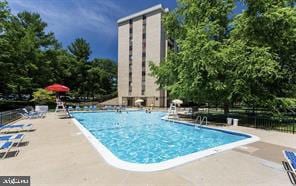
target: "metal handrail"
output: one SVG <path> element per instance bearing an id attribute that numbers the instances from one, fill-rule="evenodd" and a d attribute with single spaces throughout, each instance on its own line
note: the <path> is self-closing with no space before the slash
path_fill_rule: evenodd
<path id="1" fill-rule="evenodd" d="M 201 121 L 201 126 L 204 121 L 205 121 L 205 125 L 209 124 L 208 123 L 207 117 L 205 116 L 204 116 Z"/>
<path id="2" fill-rule="evenodd" d="M 195 121 L 197 124 L 199 120 L 200 122 L 202 118 L 201 116 L 197 116 L 196 120 Z"/>
<path id="3" fill-rule="evenodd" d="M 194 126 L 197 127 L 200 125 L 203 125 L 204 121 L 206 126 L 208 123 L 207 117 L 206 116 L 202 117 L 203 116 L 197 116 L 196 120 L 195 121 L 197 124 Z"/>

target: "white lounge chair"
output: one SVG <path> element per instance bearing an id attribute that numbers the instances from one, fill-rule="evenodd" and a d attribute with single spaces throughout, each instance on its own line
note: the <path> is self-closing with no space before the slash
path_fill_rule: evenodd
<path id="1" fill-rule="evenodd" d="M 85 111 L 89 111 L 89 107 L 88 106 L 84 106 L 83 109 Z"/>
<path id="2" fill-rule="evenodd" d="M 44 114 L 42 112 L 38 112 L 32 111 L 29 112 L 27 109 L 24 108 L 22 109 L 23 113 L 19 113 L 24 117 L 28 119 L 39 118 L 40 118 L 44 117 Z"/>
<path id="3" fill-rule="evenodd" d="M 283 162 L 284 167 L 287 172 L 288 175 L 290 180 L 293 185 L 296 185 L 296 153 L 291 151 L 285 150 L 283 152 L 284 156 L 287 161 L 287 163 L 285 162 Z"/>
<path id="4" fill-rule="evenodd" d="M 0 135 L 0 141 L 10 141 L 16 143 L 16 146 L 20 146 L 19 145 L 22 141 L 24 137 L 24 134 L 13 134 L 11 135 Z"/>
<path id="5" fill-rule="evenodd" d="M 296 153 L 291 151 L 285 150 L 283 152 L 285 158 L 289 164 L 292 171 L 296 174 Z"/>
<path id="6" fill-rule="evenodd" d="M 27 131 L 32 129 L 32 124 L 14 124 L 12 125 L 1 125 L 0 128 L 0 132 L 3 133 L 14 132 Z"/>
<path id="7" fill-rule="evenodd" d="M 12 147 L 13 146 L 13 142 L 7 141 L 0 141 L 0 152 L 5 154 L 2 156 L 2 160 L 3 159 L 5 158 Z"/>
<path id="8" fill-rule="evenodd" d="M 79 105 L 76 105 L 75 109 L 76 111 L 80 111 L 81 109 Z"/>

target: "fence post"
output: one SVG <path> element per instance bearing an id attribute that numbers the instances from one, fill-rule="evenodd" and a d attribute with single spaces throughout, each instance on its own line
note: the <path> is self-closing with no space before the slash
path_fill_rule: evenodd
<path id="1" fill-rule="evenodd" d="M 295 121 L 295 116 L 293 116 L 293 121 L 292 119 L 293 123 L 293 134 L 295 134 L 295 128 L 296 122 L 295 124 L 296 119 Z"/>

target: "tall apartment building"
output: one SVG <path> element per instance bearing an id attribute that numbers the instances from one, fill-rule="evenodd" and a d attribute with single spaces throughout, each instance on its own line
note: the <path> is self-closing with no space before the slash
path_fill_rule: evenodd
<path id="1" fill-rule="evenodd" d="M 125 17 L 118 20 L 118 90 L 119 104 L 122 105 L 134 106 L 137 99 L 143 99 L 144 101 L 141 105 L 148 106 L 152 105 L 160 107 L 167 107 L 167 94 L 165 90 L 161 90 L 157 84 L 155 83 L 156 79 L 150 75 L 149 63 L 150 61 L 158 65 L 165 57 L 167 50 L 167 40 L 162 25 L 161 21 L 163 13 L 169 10 L 163 8 L 162 5 L 157 5 L 152 7 Z"/>

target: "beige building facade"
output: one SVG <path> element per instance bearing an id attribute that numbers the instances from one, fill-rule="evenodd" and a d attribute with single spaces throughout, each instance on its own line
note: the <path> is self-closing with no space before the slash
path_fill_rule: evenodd
<path id="1" fill-rule="evenodd" d="M 167 50 L 167 40 L 161 22 L 162 16 L 167 10 L 162 7 L 162 5 L 157 5 L 118 20 L 118 95 L 119 105 L 135 106 L 135 102 L 138 98 L 145 101 L 141 104 L 145 106 L 167 107 L 167 94 L 165 90 L 159 89 L 159 86 L 155 83 L 156 79 L 150 75 L 149 63 L 152 62 L 158 65 L 165 57 Z"/>

